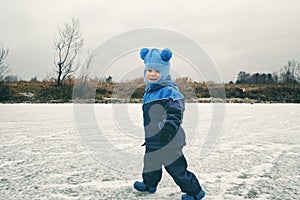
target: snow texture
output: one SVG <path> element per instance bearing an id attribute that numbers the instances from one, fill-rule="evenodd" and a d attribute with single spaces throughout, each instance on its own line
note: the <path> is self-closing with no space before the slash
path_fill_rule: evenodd
<path id="1" fill-rule="evenodd" d="M 182 193 L 165 170 L 156 194 L 137 193 L 132 187 L 135 180 L 141 180 L 142 159 L 144 148 L 140 146 L 143 142 L 142 112 L 140 104 L 121 104 L 117 106 L 128 110 L 128 115 L 115 117 L 112 105 L 93 105 L 98 127 L 103 133 L 108 143 L 100 147 L 104 152 L 112 146 L 120 150 L 102 160 L 96 158 L 76 126 L 72 104 L 1 104 L 0 109 L 0 199 L 131 199 L 180 199 Z M 213 149 L 205 156 L 201 155 L 201 145 L 211 125 L 213 104 L 198 104 L 199 116 L 199 125 L 195 135 L 190 135 L 192 123 L 198 123 L 189 119 L 189 109 L 192 105 L 187 104 L 187 111 L 184 117 L 183 126 L 186 130 L 187 138 L 187 145 L 184 149 L 188 162 L 190 170 L 196 174 L 207 194 L 206 199 L 299 199 L 300 193 L 300 106 L 295 104 L 226 104 L 225 116 L 219 138 Z M 117 156 L 122 150 L 136 157 L 125 157 L 120 160 Z M 130 162 L 140 164 L 126 173 L 125 166 L 130 166 Z"/>

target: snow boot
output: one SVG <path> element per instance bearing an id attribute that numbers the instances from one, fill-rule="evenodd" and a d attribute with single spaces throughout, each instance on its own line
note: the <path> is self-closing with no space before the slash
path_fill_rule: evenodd
<path id="1" fill-rule="evenodd" d="M 182 200 L 200 200 L 204 198 L 205 197 L 205 193 L 204 190 L 201 190 L 196 196 L 192 196 L 187 194 L 182 195 Z"/>
<path id="2" fill-rule="evenodd" d="M 156 187 L 149 187 L 144 184 L 144 182 L 142 182 L 136 181 L 133 186 L 137 191 L 144 192 L 155 193 L 156 191 Z"/>

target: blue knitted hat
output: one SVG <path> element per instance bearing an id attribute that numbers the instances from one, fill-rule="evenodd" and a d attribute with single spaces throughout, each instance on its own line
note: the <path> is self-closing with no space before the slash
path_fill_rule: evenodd
<path id="1" fill-rule="evenodd" d="M 171 50 L 166 48 L 166 49 L 161 50 L 154 48 L 150 50 L 147 48 L 143 48 L 140 52 L 140 56 L 144 61 L 145 67 L 144 74 L 144 78 L 147 69 L 152 69 L 156 70 L 160 72 L 160 78 L 154 83 L 161 83 L 168 79 L 170 76 L 170 62 L 169 62 L 172 56 L 172 54 Z M 145 78 L 145 81 L 148 85 L 148 82 Z"/>

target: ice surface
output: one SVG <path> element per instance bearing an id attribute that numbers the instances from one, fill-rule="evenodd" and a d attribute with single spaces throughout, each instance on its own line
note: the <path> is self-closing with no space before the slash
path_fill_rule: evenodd
<path id="1" fill-rule="evenodd" d="M 132 185 L 135 180 L 141 180 L 142 163 L 144 148 L 140 146 L 143 142 L 143 133 L 141 104 L 83 105 L 78 109 L 71 104 L 0 104 L 0 199 L 180 199 L 181 191 L 164 170 L 163 178 L 159 185 L 157 193 L 152 195 L 141 194 L 133 190 Z M 215 116 L 215 104 L 187 104 L 183 123 L 187 136 L 187 145 L 184 149 L 189 165 L 189 169 L 197 175 L 207 194 L 206 199 L 299 199 L 300 171 L 300 105 L 294 104 L 225 104 L 225 118 Z M 217 144 L 203 155 L 204 144 L 213 127 L 213 120 L 220 120 L 216 123 L 223 128 L 218 133 Z"/>

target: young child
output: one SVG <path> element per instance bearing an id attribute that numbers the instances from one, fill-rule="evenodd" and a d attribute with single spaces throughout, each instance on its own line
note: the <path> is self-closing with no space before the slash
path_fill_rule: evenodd
<path id="1" fill-rule="evenodd" d="M 140 56 L 144 61 L 145 66 L 144 75 L 144 80 L 147 85 L 143 100 L 143 111 L 145 138 L 146 151 L 144 157 L 144 166 L 142 175 L 143 181 L 141 182 L 137 181 L 133 184 L 135 189 L 141 192 L 155 193 L 158 184 L 162 176 L 162 164 L 171 176 L 184 194 L 182 196 L 182 200 L 198 200 L 204 198 L 205 194 L 200 185 L 195 175 L 191 172 L 187 170 L 187 162 L 183 154 L 182 149 L 185 144 L 185 133 L 181 126 L 183 114 L 185 108 L 184 103 L 184 97 L 174 82 L 172 81 L 170 73 L 170 60 L 172 56 L 171 50 L 167 49 L 160 50 L 155 48 L 151 49 L 143 48 L 140 52 Z"/>

